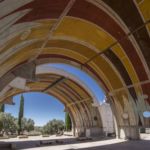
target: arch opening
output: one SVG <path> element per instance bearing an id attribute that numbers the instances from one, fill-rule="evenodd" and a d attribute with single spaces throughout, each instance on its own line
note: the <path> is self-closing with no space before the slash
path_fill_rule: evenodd
<path id="1" fill-rule="evenodd" d="M 72 74 L 68 73 L 64 70 L 58 69 L 60 68 L 55 68 L 50 66 L 46 66 L 42 65 L 43 66 L 37 66 L 36 71 L 36 80 L 32 82 L 31 81 L 27 81 L 25 88 L 19 89 L 13 88 L 8 90 L 8 92 L 4 98 L 4 100 L 6 100 L 10 98 L 15 94 L 21 93 L 24 91 L 28 92 L 31 91 L 35 91 L 39 92 L 39 91 L 50 94 L 55 96 L 63 102 L 65 106 L 65 110 L 67 110 L 72 114 L 74 115 L 72 120 L 74 120 L 74 118 L 79 119 L 74 121 L 74 128 L 73 132 L 75 136 L 86 136 L 87 133 L 89 137 L 90 136 L 99 136 L 103 134 L 103 132 L 110 132 L 105 130 L 102 129 L 106 128 L 103 123 L 103 121 L 108 119 L 106 114 L 102 121 L 102 119 L 101 115 L 103 115 L 100 106 L 98 99 L 95 94 L 83 81 Z M 111 123 L 109 123 L 109 126 L 114 126 L 110 124 Z M 108 125 L 108 124 L 105 124 L 105 126 Z M 111 122 L 113 125 L 113 121 Z M 114 130 L 112 131 L 111 132 L 114 132 Z"/>
<path id="2" fill-rule="evenodd" d="M 47 1 L 44 3 L 40 0 L 25 0 L 25 2 L 16 1 L 11 9 L 10 5 L 13 2 L 5 0 L 0 2 L 0 18 L 1 26 L 0 45 L 0 101 L 6 100 L 5 98 L 13 93 L 7 93 L 7 91 L 13 91 L 10 87 L 14 86 L 14 80 L 17 88 L 16 92 L 20 92 L 24 90 L 30 90 L 25 85 L 27 81 L 34 90 L 40 90 L 47 84 L 42 80 L 42 84 L 36 81 L 36 66 L 41 64 L 53 62 L 70 64 L 84 70 L 94 78 L 104 91 L 113 111 L 118 128 L 118 132 L 117 135 L 124 138 L 139 139 L 138 128 L 145 125 L 143 116 L 143 112 L 150 109 L 150 63 L 149 59 L 150 53 L 149 22 L 150 18 L 149 11 L 149 2 L 145 0 L 141 2 L 138 0 L 132 1 L 128 0 L 122 8 L 122 2 L 118 1 L 111 4 L 108 0 L 98 1 L 100 0 L 85 0 L 81 1 L 77 0 Z M 79 86 L 80 92 L 84 93 L 82 97 L 72 90 L 71 91 L 75 100 L 78 97 L 86 99 L 89 95 L 83 92 Z M 65 91 L 64 87 L 69 90 L 70 88 L 62 82 L 60 87 L 55 88 L 54 93 L 57 89 L 61 95 Z M 37 82 L 38 88 L 32 83 L 33 81 Z M 9 97 L 6 102 L 11 101 Z M 69 92 L 65 94 L 69 97 Z M 46 79 L 46 74 L 38 76 L 45 76 Z M 7 9 L 4 10 L 4 5 Z M 59 79 L 62 81 L 63 77 Z M 22 84 L 17 84 L 19 82 Z"/>

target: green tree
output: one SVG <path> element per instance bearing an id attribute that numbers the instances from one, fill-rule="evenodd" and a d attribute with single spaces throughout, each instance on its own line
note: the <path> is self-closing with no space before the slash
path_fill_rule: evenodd
<path id="1" fill-rule="evenodd" d="M 18 133 L 19 135 L 22 130 L 22 120 L 24 116 L 24 98 L 22 94 L 21 96 L 20 105 L 18 117 Z"/>
<path id="2" fill-rule="evenodd" d="M 10 134 L 16 133 L 17 129 L 17 121 L 15 120 L 18 120 L 11 115 L 12 114 L 6 113 L 0 113 L 0 128 L 1 134 L 3 132 L 4 133 L 5 132 L 7 134 L 12 133 Z"/>
<path id="3" fill-rule="evenodd" d="M 48 122 L 43 128 L 43 133 L 46 134 L 54 134 L 58 133 L 58 132 L 63 130 L 64 128 L 64 122 L 62 120 L 58 120 L 54 119 L 53 120 Z"/>
<path id="4" fill-rule="evenodd" d="M 5 112 L 5 104 L 0 104 L 0 112 Z"/>
<path id="5" fill-rule="evenodd" d="M 27 123 L 27 119 L 26 118 L 22 118 L 21 121 L 21 130 L 22 132 L 26 130 Z"/>
<path id="6" fill-rule="evenodd" d="M 22 131 L 28 131 L 29 132 L 34 130 L 34 120 L 30 119 L 29 117 L 29 119 L 25 118 L 22 118 L 21 121 L 21 127 L 20 131 L 24 132 Z"/>
<path id="7" fill-rule="evenodd" d="M 33 120 L 29 118 L 27 121 L 25 128 L 28 132 L 35 130 L 34 129 L 34 120 Z"/>
<path id="8" fill-rule="evenodd" d="M 25 130 L 29 132 L 34 130 L 34 120 L 30 119 L 31 118 L 27 119 L 25 118 L 23 122 L 24 126 L 23 124 L 24 128 L 23 130 Z"/>
<path id="9" fill-rule="evenodd" d="M 65 123 L 66 131 L 71 131 L 72 127 L 72 124 L 71 119 L 68 112 L 66 112 L 65 117 Z"/>
<path id="10" fill-rule="evenodd" d="M 3 128 L 3 117 L 4 117 L 3 113 L 0 113 L 0 132 L 2 132 Z"/>
<path id="11" fill-rule="evenodd" d="M 39 126 L 35 126 L 34 128 L 35 132 L 37 132 L 42 133 L 43 127 Z"/>

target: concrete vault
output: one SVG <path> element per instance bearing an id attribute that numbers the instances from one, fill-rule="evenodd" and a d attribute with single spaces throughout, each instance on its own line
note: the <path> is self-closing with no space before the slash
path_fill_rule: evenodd
<path id="1" fill-rule="evenodd" d="M 116 132 L 118 137 L 127 137 L 133 139 L 138 139 L 139 135 L 138 130 L 139 126 L 144 126 L 143 112 L 150 110 L 150 0 L 58 0 L 4 0 L 0 2 L 0 98 L 1 102 L 7 102 L 10 97 L 25 90 L 38 91 L 47 92 L 59 98 L 68 108 L 74 120 L 74 124 L 80 128 L 81 132 L 77 133 L 82 134 L 86 128 L 101 127 L 100 116 L 97 116 L 97 123 L 93 118 L 96 114 L 97 109 L 92 107 L 96 100 L 92 93 L 80 82 L 70 76 L 64 76 L 67 74 L 59 74 L 59 71 L 37 72 L 37 66 L 47 63 L 64 63 L 75 66 L 83 70 L 93 77 L 102 88 L 106 94 L 107 100 L 110 104 L 115 117 L 116 127 Z M 73 103 L 79 103 L 76 105 L 70 105 Z"/>

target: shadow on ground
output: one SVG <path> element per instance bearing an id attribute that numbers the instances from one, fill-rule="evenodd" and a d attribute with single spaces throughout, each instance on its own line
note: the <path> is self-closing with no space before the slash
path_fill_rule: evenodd
<path id="1" fill-rule="evenodd" d="M 89 147 L 85 148 L 77 148 L 65 149 L 68 150 L 76 150 L 74 149 L 79 150 L 150 150 L 150 141 L 139 140 L 137 141 L 127 141 L 119 143 L 112 144 L 108 145 L 98 146 L 93 147 L 95 146 L 88 148 Z"/>
<path id="2" fill-rule="evenodd" d="M 18 150 L 21 149 L 28 149 L 33 148 L 42 149 L 45 147 L 46 150 L 50 149 L 57 150 L 59 149 L 59 145 L 61 147 L 60 150 L 64 149 L 65 150 L 101 150 L 150 150 L 150 140 L 146 140 L 130 141 L 124 141 L 116 143 L 114 142 L 115 143 L 109 143 L 110 141 L 112 142 L 113 139 L 111 138 L 97 138 L 93 140 L 83 141 L 77 141 L 75 138 L 71 139 L 67 139 L 63 138 L 65 139 L 57 139 L 58 140 L 63 141 L 64 142 L 60 144 L 56 143 L 56 139 L 54 139 L 48 140 L 53 142 L 53 144 L 51 145 L 40 146 L 39 144 L 41 140 L 23 141 L 18 141 L 14 142 L 15 144 L 16 142 L 17 148 Z M 79 143 L 84 144 L 83 148 L 78 147 Z M 96 141 L 96 144 L 99 140 L 101 144 L 97 143 L 100 145 L 95 144 Z M 103 144 L 103 140 L 104 142 L 106 145 Z M 91 145 L 88 147 L 89 143 Z M 0 142 L 0 143 L 4 143 L 5 142 Z M 45 141 L 44 139 L 41 141 Z M 113 140 L 115 141 L 115 139 Z M 56 146 L 58 147 L 55 147 Z"/>
<path id="3" fill-rule="evenodd" d="M 104 141 L 109 140 L 114 138 L 106 138 L 100 137 L 102 138 L 94 138 L 93 140 L 79 141 L 75 138 L 69 138 L 53 139 L 44 139 L 44 138 L 41 140 L 34 140 L 22 141 L 18 141 L 20 140 L 13 142 L 6 142 L 0 141 L 0 144 L 5 143 L 12 143 L 16 144 L 16 149 L 18 150 L 23 149 L 27 149 L 39 147 L 48 147 L 57 146 L 62 145 L 60 146 L 71 144 L 87 143 L 89 142 Z M 40 145 L 41 141 L 50 141 L 53 143 L 51 144 Z M 63 141 L 63 143 L 60 142 Z"/>

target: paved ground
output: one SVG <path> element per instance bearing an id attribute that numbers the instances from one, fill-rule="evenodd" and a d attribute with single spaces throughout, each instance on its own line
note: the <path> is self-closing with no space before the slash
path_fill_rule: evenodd
<path id="1" fill-rule="evenodd" d="M 77 141 L 75 138 L 68 136 L 59 136 L 61 137 L 52 136 L 48 138 L 43 138 L 39 136 L 37 137 L 30 137 L 27 139 L 13 139 L 5 140 L 5 142 L 15 142 L 17 145 L 17 149 L 26 150 L 76 150 L 74 149 L 81 150 L 131 150 L 150 150 L 150 135 L 147 135 L 143 134 L 142 136 L 141 134 L 142 140 L 136 141 L 130 141 L 115 139 L 101 138 L 95 139 L 91 141 L 81 142 Z M 57 140 L 64 141 L 64 143 L 60 144 L 54 144 L 46 146 L 39 146 L 39 141 L 42 140 L 50 140 L 54 142 Z M 4 143 L 4 140 L 3 141 Z"/>

